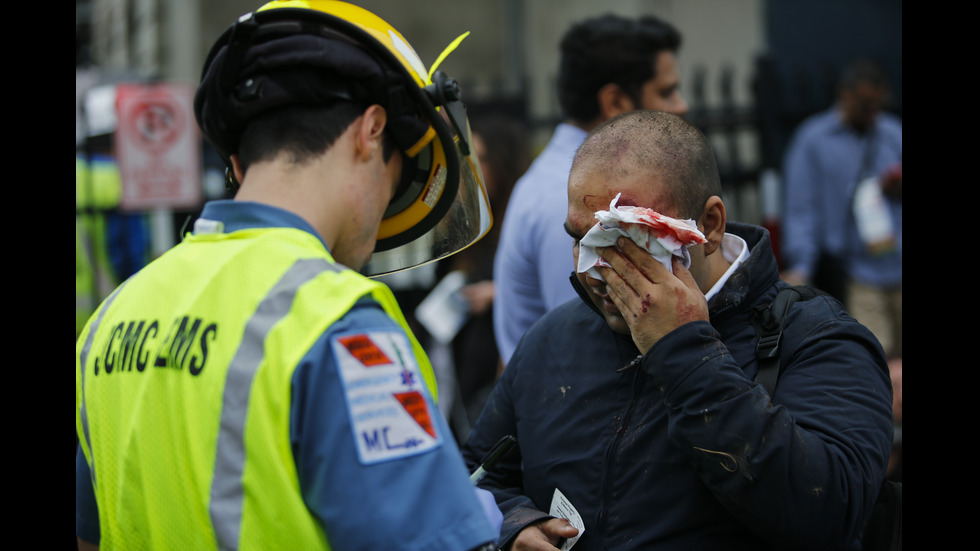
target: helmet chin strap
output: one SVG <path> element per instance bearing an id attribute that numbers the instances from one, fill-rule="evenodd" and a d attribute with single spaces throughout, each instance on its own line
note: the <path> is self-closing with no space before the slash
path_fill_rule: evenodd
<path id="1" fill-rule="evenodd" d="M 470 155 L 470 145 L 467 140 L 470 136 L 465 106 L 462 101 L 460 88 L 458 82 L 441 71 L 434 71 L 432 83 L 424 88 L 436 106 L 444 106 L 446 114 L 454 128 L 459 139 L 458 146 L 462 154 L 466 156 Z"/>
<path id="2" fill-rule="evenodd" d="M 237 193 L 240 187 L 240 183 L 235 176 L 231 166 L 226 166 L 224 170 L 225 184 L 227 190 L 233 194 Z"/>

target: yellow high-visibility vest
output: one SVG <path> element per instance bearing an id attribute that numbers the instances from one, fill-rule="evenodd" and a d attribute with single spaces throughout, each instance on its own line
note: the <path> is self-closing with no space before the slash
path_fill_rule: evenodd
<path id="1" fill-rule="evenodd" d="M 315 342 L 361 298 L 371 295 L 404 329 L 413 346 L 417 362 L 433 397 L 436 387 L 431 365 L 406 323 L 389 288 L 335 263 L 318 237 L 296 228 L 264 228 L 190 236 L 131 278 L 101 305 L 76 343 L 76 429 L 91 472 L 98 506 L 103 549 L 327 549 L 325 534 L 303 502 L 289 439 L 290 387 L 294 369 Z"/>

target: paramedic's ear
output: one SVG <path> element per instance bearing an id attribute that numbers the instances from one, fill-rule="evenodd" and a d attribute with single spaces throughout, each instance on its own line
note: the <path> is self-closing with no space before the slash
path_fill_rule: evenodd
<path id="1" fill-rule="evenodd" d="M 241 164 L 239 158 L 237 154 L 233 154 L 229 157 L 232 163 L 232 173 L 234 177 L 236 182 L 241 183 L 243 180 L 244 175 L 241 168 Z"/>
<path id="2" fill-rule="evenodd" d="M 387 114 L 385 109 L 380 105 L 374 104 L 369 106 L 355 123 L 358 127 L 355 136 L 356 140 L 355 142 L 360 160 L 367 160 L 374 151 L 383 149 L 384 133 L 387 122 Z"/>
<path id="3" fill-rule="evenodd" d="M 718 196 L 712 196 L 706 202 L 701 215 L 697 221 L 698 228 L 704 234 L 707 241 L 703 246 L 705 255 L 709 255 L 715 252 L 721 244 L 725 231 L 727 221 L 725 207 L 722 199 Z"/>

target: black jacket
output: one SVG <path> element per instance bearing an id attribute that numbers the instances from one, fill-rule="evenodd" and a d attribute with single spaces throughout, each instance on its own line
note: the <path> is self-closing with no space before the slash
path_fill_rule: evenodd
<path id="1" fill-rule="evenodd" d="M 502 435 L 515 434 L 519 445 L 479 484 L 494 493 L 505 516 L 499 545 L 507 545 L 521 528 L 547 515 L 556 487 L 582 515 L 586 528 L 575 549 L 860 549 L 859 536 L 884 476 L 892 439 L 891 386 L 883 351 L 873 336 L 828 296 L 797 304 L 790 313 L 782 350 L 783 370 L 772 401 L 762 386 L 754 383 L 756 337 L 750 319 L 753 307 L 770 302 L 781 285 L 768 234 L 763 228 L 732 223 L 727 230 L 745 239 L 752 253 L 709 304 L 711 322 L 687 323 L 660 340 L 641 360 L 631 338 L 614 333 L 587 301 L 573 300 L 543 317 L 524 337 L 463 448 L 464 456 L 471 468 Z"/>

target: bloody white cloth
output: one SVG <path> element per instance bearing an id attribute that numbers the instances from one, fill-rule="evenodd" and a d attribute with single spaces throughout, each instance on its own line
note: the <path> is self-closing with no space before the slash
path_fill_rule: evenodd
<path id="1" fill-rule="evenodd" d="M 615 246 L 617 238 L 626 235 L 672 272 L 671 258 L 678 255 L 686 268 L 690 266 L 691 259 L 687 246 L 706 242 L 705 236 L 697 228 L 696 222 L 690 219 L 684 220 L 667 217 L 648 208 L 630 206 L 616 207 L 621 194 L 617 194 L 610 204 L 609 211 L 602 210 L 594 213 L 598 223 L 593 226 L 580 241 L 579 246 L 577 272 L 585 273 L 599 280 L 603 280 L 596 266 L 610 266 L 595 252 L 598 247 Z"/>

